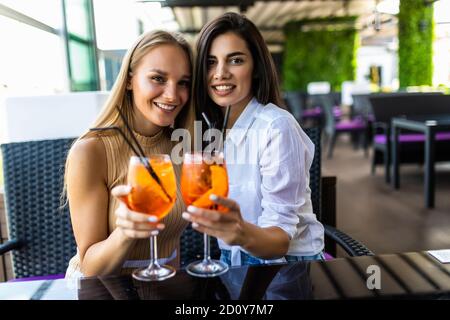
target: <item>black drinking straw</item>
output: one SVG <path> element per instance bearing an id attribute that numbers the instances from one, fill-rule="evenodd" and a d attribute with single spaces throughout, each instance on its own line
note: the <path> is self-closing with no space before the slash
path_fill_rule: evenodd
<path id="1" fill-rule="evenodd" d="M 146 165 L 147 168 L 148 166 L 153 173 L 154 173 L 154 172 L 151 166 L 148 162 L 145 156 L 145 154 L 143 150 L 135 136 L 126 119 L 126 118 L 118 106 L 116 106 L 116 108 L 130 135 L 132 139 L 136 145 L 139 151 L 141 156 L 143 159 L 142 161 L 146 162 L 148 165 L 149 166 Z M 159 179 L 155 173 L 156 178 L 154 177 L 156 179 L 160 180 Z"/>
<path id="2" fill-rule="evenodd" d="M 224 115 L 224 120 L 222 128 L 222 142 L 226 141 L 225 140 L 225 137 L 226 129 L 229 117 L 231 106 L 232 105 L 228 105 L 226 109 L 225 116 Z"/>
<path id="3" fill-rule="evenodd" d="M 213 127 L 212 123 L 210 121 L 204 112 L 202 112 L 202 116 L 207 124 L 208 128 L 208 129 L 212 129 Z M 211 133 L 209 137 L 209 141 L 211 144 Z"/>
<path id="4" fill-rule="evenodd" d="M 165 189 L 156 173 L 150 164 L 141 146 L 132 131 L 125 117 L 119 107 L 115 106 L 128 131 L 137 148 L 135 147 L 120 128 L 116 126 L 103 127 L 91 128 L 90 131 L 97 131 L 114 130 L 118 131 L 132 150 L 147 170 L 151 176 L 158 184 L 169 199 L 169 201 L 173 201 L 170 196 Z"/>
<path id="5" fill-rule="evenodd" d="M 204 119 L 207 124 L 209 129 L 212 129 L 212 125 L 208 118 L 204 112 L 202 112 L 202 115 Z"/>
<path id="6" fill-rule="evenodd" d="M 107 127 L 97 127 L 91 128 L 88 130 L 93 131 L 98 131 L 115 130 L 122 136 L 128 145 L 136 155 L 140 158 L 138 150 L 135 148 L 123 132 L 119 127 L 115 126 L 111 126 Z"/>
<path id="7" fill-rule="evenodd" d="M 227 124 L 229 116 L 231 106 L 229 104 L 226 109 L 223 123 L 221 131 L 221 134 L 222 138 L 220 142 L 221 142 L 219 150 L 222 150 L 224 146 L 225 137 L 226 129 Z"/>
<path id="8" fill-rule="evenodd" d="M 231 107 L 231 105 L 228 105 L 226 109 L 225 116 L 224 115 L 224 120 L 222 128 L 222 132 L 225 132 L 228 120 Z"/>

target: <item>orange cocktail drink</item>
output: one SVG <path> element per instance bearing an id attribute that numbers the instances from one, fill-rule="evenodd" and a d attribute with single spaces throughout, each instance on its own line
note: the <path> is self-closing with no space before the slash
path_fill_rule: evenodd
<path id="1" fill-rule="evenodd" d="M 124 199 L 130 209 L 134 211 L 154 216 L 160 220 L 169 214 L 175 203 L 177 186 L 174 171 L 170 157 L 167 155 L 152 155 L 147 158 L 140 158 L 136 156 L 131 156 L 128 169 L 128 183 L 131 187 L 131 191 Z M 148 267 L 134 271 L 132 275 L 136 279 L 143 281 L 160 281 L 174 276 L 176 272 L 173 267 L 166 265 L 159 265 L 157 258 L 157 243 L 156 234 L 152 234 L 150 238 L 150 263 Z"/>
<path id="2" fill-rule="evenodd" d="M 210 208 L 214 206 L 214 202 L 209 199 L 210 195 L 213 194 L 224 197 L 228 196 L 228 178 L 226 168 L 222 158 L 206 157 L 199 154 L 192 154 L 192 156 L 184 160 L 182 173 L 181 184 L 182 194 L 186 205 L 191 205 L 202 208 Z"/>
<path id="3" fill-rule="evenodd" d="M 158 177 L 165 190 L 165 193 L 163 189 L 151 175 L 145 166 L 141 162 L 138 157 L 131 157 L 128 172 L 128 183 L 132 189 L 126 200 L 129 208 L 135 211 L 155 216 L 160 220 L 166 216 L 170 211 L 175 203 L 176 197 L 176 183 L 174 171 L 172 164 L 168 155 L 157 155 L 148 158 L 151 166 Z"/>
<path id="4" fill-rule="evenodd" d="M 222 212 L 227 212 L 227 208 L 216 205 L 210 198 L 212 194 L 223 197 L 227 197 L 228 193 L 228 177 L 224 159 L 223 153 L 193 152 L 195 153 L 186 153 L 183 158 L 182 174 L 181 179 L 181 188 L 183 199 L 186 205 L 190 205 L 205 209 L 216 209 Z M 209 236 L 205 232 L 204 237 L 204 256 L 202 261 L 196 261 L 189 264 L 186 268 L 186 272 L 193 276 L 202 277 L 212 277 L 220 275 L 228 271 L 228 266 L 221 261 L 211 259 L 210 255 Z"/>

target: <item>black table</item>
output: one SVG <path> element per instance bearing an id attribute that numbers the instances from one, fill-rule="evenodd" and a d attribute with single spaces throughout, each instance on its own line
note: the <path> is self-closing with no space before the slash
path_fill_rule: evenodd
<path id="1" fill-rule="evenodd" d="M 450 114 L 446 115 L 428 115 L 418 116 L 396 117 L 392 119 L 391 141 L 392 155 L 392 184 L 395 189 L 399 189 L 400 185 L 399 168 L 399 146 L 398 139 L 400 130 L 405 129 L 412 131 L 416 131 L 425 134 L 425 146 L 424 151 L 425 167 L 424 182 L 425 204 L 426 208 L 433 208 L 435 201 L 435 143 L 436 145 L 435 137 L 437 132 L 446 131 L 450 130 Z"/>
<path id="2" fill-rule="evenodd" d="M 91 299 L 114 300 L 118 299 L 133 300 L 151 299 L 156 300 L 205 300 L 209 301 L 226 300 L 253 300 L 350 299 L 405 298 L 422 298 L 429 299 L 450 297 L 450 264 L 443 264 L 425 252 L 407 253 L 343 258 L 322 262 L 300 262 L 292 264 L 284 264 L 249 267 L 249 266 L 231 268 L 226 274 L 213 278 L 195 278 L 180 270 L 175 277 L 159 282 L 142 282 L 134 280 L 131 276 L 109 276 L 85 278 L 79 281 L 77 286 L 67 285 L 66 280 L 44 281 L 36 284 L 0 283 L 0 299 L 20 297 L 38 299 L 77 299 L 82 300 Z M 28 294 L 24 289 L 27 285 L 33 287 Z"/>

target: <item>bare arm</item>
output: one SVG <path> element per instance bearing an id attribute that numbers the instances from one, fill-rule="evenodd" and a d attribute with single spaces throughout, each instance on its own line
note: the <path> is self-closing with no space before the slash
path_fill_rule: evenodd
<path id="1" fill-rule="evenodd" d="M 116 223 L 118 227 L 112 233 L 108 235 L 108 207 L 110 194 L 106 184 L 107 168 L 106 157 L 103 144 L 95 138 L 88 138 L 77 142 L 70 151 L 67 180 L 67 189 L 73 229 L 80 256 L 81 270 L 85 276 L 114 274 L 120 270 L 130 251 L 138 238 L 148 238 L 155 227 L 148 223 L 148 216 L 128 210 L 123 203 L 116 212 L 118 218 Z"/>

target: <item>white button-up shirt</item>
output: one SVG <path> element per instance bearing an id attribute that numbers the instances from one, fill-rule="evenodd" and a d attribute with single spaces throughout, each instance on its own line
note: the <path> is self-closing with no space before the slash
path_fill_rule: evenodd
<path id="1" fill-rule="evenodd" d="M 291 240 L 287 254 L 299 256 L 314 255 L 320 253 L 324 247 L 324 228 L 314 214 L 311 201 L 311 191 L 309 187 L 309 171 L 314 155 L 314 145 L 290 113 L 272 104 L 262 105 L 254 97 L 244 110 L 228 133 L 225 142 L 225 158 L 229 179 L 229 198 L 239 202 L 243 219 L 262 228 L 276 226 L 286 232 Z M 231 265 L 240 265 L 240 250 L 246 251 L 238 246 L 230 246 L 219 239 L 219 245 L 221 249 L 231 250 Z M 266 262 L 283 262 L 284 257 Z"/>

